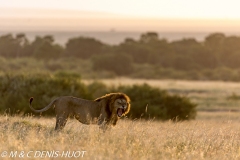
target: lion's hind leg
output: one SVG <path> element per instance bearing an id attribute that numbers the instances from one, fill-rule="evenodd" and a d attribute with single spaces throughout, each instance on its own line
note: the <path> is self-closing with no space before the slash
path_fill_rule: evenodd
<path id="1" fill-rule="evenodd" d="M 62 130 L 65 126 L 68 119 L 68 116 L 67 116 L 63 114 L 64 115 L 57 115 L 56 118 L 56 123 L 55 130 Z"/>

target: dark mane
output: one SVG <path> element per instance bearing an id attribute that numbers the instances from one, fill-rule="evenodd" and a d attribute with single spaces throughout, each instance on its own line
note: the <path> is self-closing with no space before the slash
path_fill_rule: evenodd
<path id="1" fill-rule="evenodd" d="M 100 101 L 103 99 L 107 98 L 116 99 L 120 99 L 124 98 L 125 99 L 129 102 L 130 102 L 130 99 L 126 94 L 122 93 L 109 93 L 111 94 L 107 94 L 94 100 L 95 101 L 99 102 Z"/>

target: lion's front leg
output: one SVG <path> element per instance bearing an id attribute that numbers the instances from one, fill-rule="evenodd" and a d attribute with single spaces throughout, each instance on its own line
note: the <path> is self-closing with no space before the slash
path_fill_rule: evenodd
<path id="1" fill-rule="evenodd" d="M 105 132 L 105 131 L 109 130 L 114 126 L 116 125 L 117 121 L 116 119 L 111 119 L 113 120 L 103 121 L 103 122 L 99 124 L 99 128 Z"/>
<path id="2" fill-rule="evenodd" d="M 99 127 L 103 132 L 107 132 L 106 131 L 111 129 L 112 126 L 110 124 L 106 123 L 103 123 L 99 125 Z"/>
<path id="3" fill-rule="evenodd" d="M 98 120 L 98 124 L 100 129 L 104 132 L 110 129 L 111 128 L 111 124 L 110 124 L 108 119 L 106 119 L 102 116 L 100 116 Z"/>

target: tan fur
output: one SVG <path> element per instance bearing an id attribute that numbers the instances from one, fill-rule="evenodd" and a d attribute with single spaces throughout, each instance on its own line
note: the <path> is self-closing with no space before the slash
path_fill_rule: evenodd
<path id="1" fill-rule="evenodd" d="M 110 126 L 115 125 L 120 117 L 125 115 L 129 112 L 130 108 L 130 98 L 126 94 L 120 93 L 110 93 L 98 98 L 93 101 L 74 97 L 68 96 L 59 97 L 52 101 L 49 105 L 42 109 L 38 110 L 34 109 L 31 105 L 33 98 L 30 98 L 29 105 L 32 111 L 39 113 L 43 112 L 47 110 L 53 106 L 55 107 L 56 117 L 56 123 L 55 130 L 63 129 L 70 115 L 72 115 L 79 121 L 84 124 L 98 124 L 101 128 L 105 130 Z"/>

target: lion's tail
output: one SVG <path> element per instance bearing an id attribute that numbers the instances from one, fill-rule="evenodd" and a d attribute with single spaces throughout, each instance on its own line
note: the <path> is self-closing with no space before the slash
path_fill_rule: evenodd
<path id="1" fill-rule="evenodd" d="M 31 110 L 37 113 L 40 113 L 46 111 L 51 108 L 51 106 L 55 103 L 57 99 L 53 100 L 50 104 L 42 109 L 38 110 L 34 109 L 31 104 L 33 100 L 33 98 L 32 96 L 29 100 L 29 106 Z"/>

